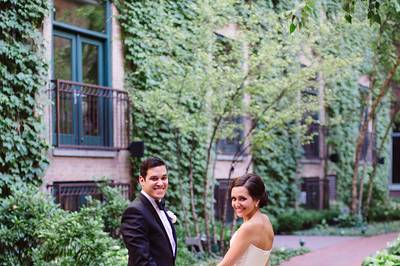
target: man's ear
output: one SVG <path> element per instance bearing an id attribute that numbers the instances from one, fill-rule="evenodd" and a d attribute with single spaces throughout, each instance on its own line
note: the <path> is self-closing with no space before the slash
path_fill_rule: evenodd
<path id="1" fill-rule="evenodd" d="M 139 176 L 138 179 L 140 183 L 145 182 L 145 178 L 143 176 Z"/>

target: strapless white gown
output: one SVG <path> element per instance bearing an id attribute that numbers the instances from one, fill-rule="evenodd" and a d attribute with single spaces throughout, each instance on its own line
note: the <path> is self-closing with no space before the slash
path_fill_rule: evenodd
<path id="1" fill-rule="evenodd" d="M 251 244 L 244 253 L 236 262 L 234 266 L 265 266 L 269 258 L 271 251 L 272 250 L 264 250 L 257 247 L 252 244 Z M 235 237 L 236 233 L 235 231 L 230 241 L 230 245 L 232 245 L 232 243 Z"/>

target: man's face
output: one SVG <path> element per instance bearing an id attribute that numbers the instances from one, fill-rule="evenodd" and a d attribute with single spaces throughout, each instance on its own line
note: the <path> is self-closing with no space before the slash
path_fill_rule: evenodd
<path id="1" fill-rule="evenodd" d="M 148 195 L 157 200 L 158 200 L 162 199 L 165 195 L 167 191 L 168 185 L 168 181 L 167 170 L 165 165 L 161 165 L 163 166 L 158 166 L 151 168 L 150 167 L 147 171 L 146 177 L 142 177 L 142 176 L 139 177 L 139 181 L 142 187 L 143 191 L 147 193 Z"/>

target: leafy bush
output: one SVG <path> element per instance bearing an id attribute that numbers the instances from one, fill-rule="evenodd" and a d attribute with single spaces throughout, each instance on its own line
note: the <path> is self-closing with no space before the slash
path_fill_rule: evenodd
<path id="1" fill-rule="evenodd" d="M 89 198 L 88 202 L 88 206 L 91 206 L 96 213 L 95 216 L 101 218 L 104 224 L 104 230 L 110 233 L 112 237 L 116 238 L 120 235 L 119 228 L 121 223 L 121 219 L 123 211 L 128 207 L 129 202 L 121 195 L 120 191 L 116 188 L 111 187 L 105 183 L 100 183 L 99 188 L 103 196 L 103 202 L 96 199 Z"/>
<path id="2" fill-rule="evenodd" d="M 39 247 L 42 243 L 38 233 L 45 223 L 46 224 L 55 216 L 59 215 L 61 211 L 54 203 L 42 193 L 38 193 L 38 189 L 32 186 L 23 186 L 19 187 L 11 187 L 12 195 L 6 198 L 0 199 L 0 265 L 32 265 L 33 260 L 34 250 Z"/>
<path id="3" fill-rule="evenodd" d="M 292 257 L 302 255 L 306 253 L 310 252 L 310 250 L 306 248 L 290 249 L 282 248 L 278 248 L 280 249 L 273 249 L 270 258 L 270 265 L 272 266 L 276 265 L 280 265 L 282 262 L 287 260 L 291 258 Z"/>
<path id="4" fill-rule="evenodd" d="M 3 0 L 0 4 L 1 13 L 0 28 L 0 125 L 0 197 L 7 197 L 10 193 L 10 187 L 15 183 L 32 183 L 39 184 L 48 162 L 46 155 L 47 145 L 43 137 L 43 112 L 42 105 L 38 103 L 38 96 L 45 86 L 48 77 L 46 57 L 42 53 L 43 40 L 40 36 L 39 29 L 49 9 L 49 1 L 45 0 L 28 1 L 24 0 L 17 1 L 11 0 Z"/>
<path id="5" fill-rule="evenodd" d="M 327 225 L 323 227 L 319 225 L 311 229 L 292 232 L 296 235 L 301 235 L 336 236 L 340 235 L 353 236 L 358 236 L 362 235 L 365 236 L 369 236 L 388 233 L 389 232 L 398 232 L 400 225 L 400 221 L 392 221 L 394 222 L 382 223 L 383 222 L 377 223 L 363 224 L 358 226 L 346 227 L 329 226 Z"/>
<path id="6" fill-rule="evenodd" d="M 83 208 L 80 212 L 67 212 L 59 208 L 45 195 L 39 192 L 36 186 L 23 186 L 11 187 L 12 191 L 11 196 L 0 200 L 0 265 L 127 265 L 127 249 L 121 248 L 122 244 L 119 240 L 112 239 L 104 230 L 104 225 L 101 217 L 97 216 L 99 210 L 92 207 Z"/>
<path id="7" fill-rule="evenodd" d="M 371 221 L 377 221 L 375 222 L 382 221 L 389 221 L 400 220 L 400 203 L 394 202 L 390 202 L 388 205 L 384 206 L 377 206 L 370 209 L 368 213 L 368 220 Z"/>
<path id="8" fill-rule="evenodd" d="M 293 211 L 289 211 L 281 214 L 277 216 L 279 227 L 279 231 L 282 232 L 289 232 L 294 231 L 301 230 L 303 225 L 303 221 L 298 217 L 295 216 L 295 212 Z"/>
<path id="9" fill-rule="evenodd" d="M 378 252 L 376 256 L 371 257 L 367 257 L 364 261 L 362 265 L 365 266 L 375 266 L 400 265 L 400 237 L 392 243 L 390 245 L 388 248 L 382 251 Z"/>
<path id="10" fill-rule="evenodd" d="M 205 259 L 195 254 L 188 250 L 188 249 L 182 240 L 179 240 L 177 241 L 178 245 L 178 251 L 176 259 L 176 265 L 192 265 L 196 263 L 197 261 Z"/>
<path id="11" fill-rule="evenodd" d="M 273 215 L 269 214 L 268 217 L 272 225 L 274 232 L 278 232 L 279 230 L 279 222 L 277 218 Z"/>
<path id="12" fill-rule="evenodd" d="M 324 210 L 319 211 L 315 210 L 309 210 L 301 209 L 297 210 L 291 209 L 277 216 L 279 232 L 284 232 L 288 233 L 289 232 L 307 229 L 314 227 L 319 224 L 331 224 L 335 222 L 335 218 L 339 215 L 338 209 Z"/>
<path id="13" fill-rule="evenodd" d="M 356 226 L 360 223 L 359 219 L 355 216 L 353 216 L 349 214 L 345 213 L 341 213 L 335 220 L 335 221 L 338 226 L 343 228 L 348 227 L 352 227 Z"/>
<path id="14" fill-rule="evenodd" d="M 100 265 L 127 265 L 127 251 L 121 248 L 121 242 L 110 237 L 107 233 L 103 231 L 104 227 L 101 217 L 96 216 L 96 209 L 88 207 L 82 209 L 78 212 L 73 212 L 69 213 L 64 211 L 59 213 L 51 219 L 47 220 L 45 225 L 40 229 L 39 236 L 43 242 L 37 251 L 36 249 L 35 264 L 42 265 Z"/>

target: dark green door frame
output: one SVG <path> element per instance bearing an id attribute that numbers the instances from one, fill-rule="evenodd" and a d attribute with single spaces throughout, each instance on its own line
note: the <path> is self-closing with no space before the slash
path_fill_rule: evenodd
<path id="1" fill-rule="evenodd" d="M 82 52 L 85 45 L 97 48 L 97 60 L 98 64 L 97 73 L 97 82 L 92 83 L 96 85 L 111 87 L 111 7 L 109 1 L 105 5 L 106 11 L 106 33 L 92 31 L 58 21 L 53 21 L 53 38 L 62 38 L 71 41 L 71 80 L 80 83 L 85 83 L 85 77 L 83 77 L 84 64 L 85 64 Z M 98 116 L 96 123 L 98 127 L 96 135 L 86 134 L 84 126 L 84 115 L 83 104 L 89 105 L 87 97 L 85 102 L 84 95 L 82 95 L 77 88 L 77 93 L 73 95 L 72 126 L 72 134 L 68 134 L 60 133 L 60 144 L 73 145 L 98 146 L 112 146 L 113 127 L 112 114 L 112 103 L 111 99 L 98 98 L 95 103 Z M 54 69 L 54 60 L 52 60 L 52 75 L 53 79 L 61 78 L 55 76 Z M 54 130 L 55 134 L 55 123 L 53 120 Z M 54 46 L 53 48 L 53 59 L 54 57 Z"/>

